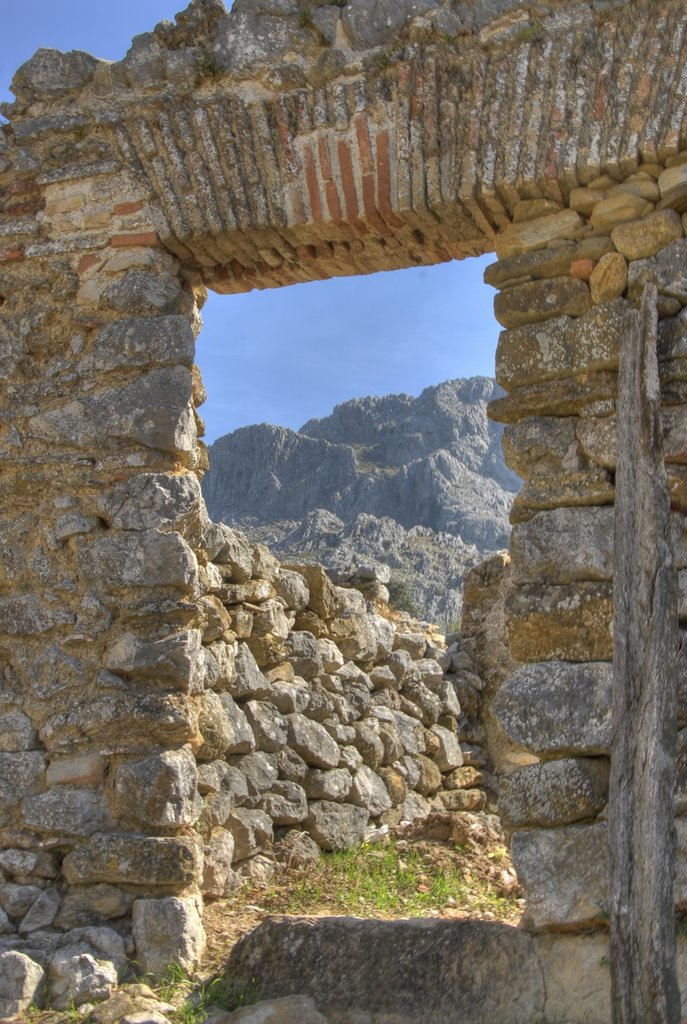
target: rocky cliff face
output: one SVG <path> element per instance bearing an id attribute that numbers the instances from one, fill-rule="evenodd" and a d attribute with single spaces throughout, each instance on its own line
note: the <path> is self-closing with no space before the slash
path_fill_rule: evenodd
<path id="1" fill-rule="evenodd" d="M 361 562 L 384 563 L 392 569 L 392 587 L 421 614 L 443 624 L 453 623 L 460 613 L 462 575 L 486 553 L 506 546 L 509 531 L 508 512 L 518 485 L 516 477 L 506 468 L 501 455 L 501 428 L 486 419 L 486 405 L 497 393 L 497 385 L 487 377 L 450 381 L 424 390 L 418 398 L 402 395 L 355 399 L 336 407 L 329 417 L 309 421 L 298 432 L 265 424 L 242 428 L 217 440 L 210 448 L 210 470 L 202 485 L 212 518 L 242 527 L 285 557 L 316 558 L 332 569 L 347 570 Z"/>

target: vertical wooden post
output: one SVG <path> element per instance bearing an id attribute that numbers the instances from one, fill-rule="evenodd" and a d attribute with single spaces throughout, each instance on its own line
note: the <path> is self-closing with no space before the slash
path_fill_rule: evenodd
<path id="1" fill-rule="evenodd" d="M 667 480 L 663 460 L 657 349 L 656 285 L 647 284 L 643 292 L 637 337 L 622 339 L 618 391 L 618 448 L 615 505 L 613 731 L 609 817 L 610 873 L 610 936 L 613 1024 L 679 1024 L 681 1017 L 677 972 L 673 885 L 675 852 L 674 793 L 676 734 L 676 704 L 677 586 L 670 541 L 670 513 Z"/>

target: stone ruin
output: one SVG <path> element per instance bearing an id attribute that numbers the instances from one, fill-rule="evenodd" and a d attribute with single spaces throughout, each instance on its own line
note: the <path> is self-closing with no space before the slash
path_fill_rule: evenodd
<path id="1" fill-rule="evenodd" d="M 304 827 L 325 848 L 362 837 L 369 823 L 424 812 L 429 797 L 451 806 L 483 798 L 460 783 L 459 711 L 485 681 L 484 729 L 495 766 L 505 774 L 499 797 L 533 929 L 573 932 L 603 925 L 607 917 L 606 823 L 610 706 L 615 407 L 619 346 L 636 328 L 639 291 L 650 280 L 659 290 L 659 354 L 672 508 L 687 512 L 687 238 L 687 16 L 684 3 L 655 0 L 368 0 L 306 5 L 295 0 L 237 0 L 230 14 L 219 0 L 195 0 L 186 11 L 135 40 L 125 59 L 113 64 L 80 52 L 41 50 L 16 73 L 0 136 L 0 341 L 2 482 L 0 589 L 0 972 L 15 985 L 0 1013 L 21 1009 L 46 982 L 55 1005 L 110 989 L 127 958 L 156 975 L 170 962 L 192 963 L 202 947 L 201 899 L 232 886 L 237 872 L 259 873 L 268 844 Z M 466 612 L 472 648 L 447 654 L 438 642 L 391 625 L 355 588 L 334 586 L 315 568 L 281 567 L 267 551 L 208 519 L 198 485 L 206 463 L 198 408 L 206 394 L 192 358 L 206 289 L 227 293 L 465 257 L 494 250 L 498 259 L 486 272 L 501 325 L 495 373 L 508 394 L 490 408 L 506 424 L 505 456 L 525 482 L 513 506 L 511 559 L 481 569 L 466 588 L 488 595 Z M 687 904 L 687 828 L 679 815 L 678 906 Z M 683 619 L 687 618 L 687 554 L 676 542 Z M 684 813 L 685 730 L 678 765 L 678 815 Z M 604 1016 L 597 991 L 583 1012 Z"/>

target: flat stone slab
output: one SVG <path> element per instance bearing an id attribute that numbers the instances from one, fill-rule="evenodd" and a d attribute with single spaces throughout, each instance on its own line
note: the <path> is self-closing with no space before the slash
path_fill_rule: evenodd
<path id="1" fill-rule="evenodd" d="M 377 921 L 346 918 L 298 919 L 270 918 L 239 941 L 228 962 L 224 980 L 234 990 L 250 983 L 262 1000 L 295 994 L 309 995 L 332 1024 L 443 1024 L 462 1021 L 478 1024 L 529 1024 L 544 1012 L 545 994 L 542 976 L 531 935 L 512 927 L 490 922 L 417 920 L 399 921 Z"/>

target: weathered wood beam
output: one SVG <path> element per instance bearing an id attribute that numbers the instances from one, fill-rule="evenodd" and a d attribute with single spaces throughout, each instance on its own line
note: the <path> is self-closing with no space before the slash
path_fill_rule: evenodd
<path id="1" fill-rule="evenodd" d="M 613 730 L 609 818 L 610 870 L 610 935 L 613 1024 L 679 1024 L 681 1013 L 676 964 L 676 942 L 673 888 L 675 857 L 674 800 L 676 733 L 675 659 L 678 633 L 677 585 L 670 540 L 670 509 L 663 455 L 659 380 L 656 350 L 657 320 L 655 284 L 645 285 L 637 333 L 622 340 L 618 389 L 618 449 L 615 504 Z"/>

